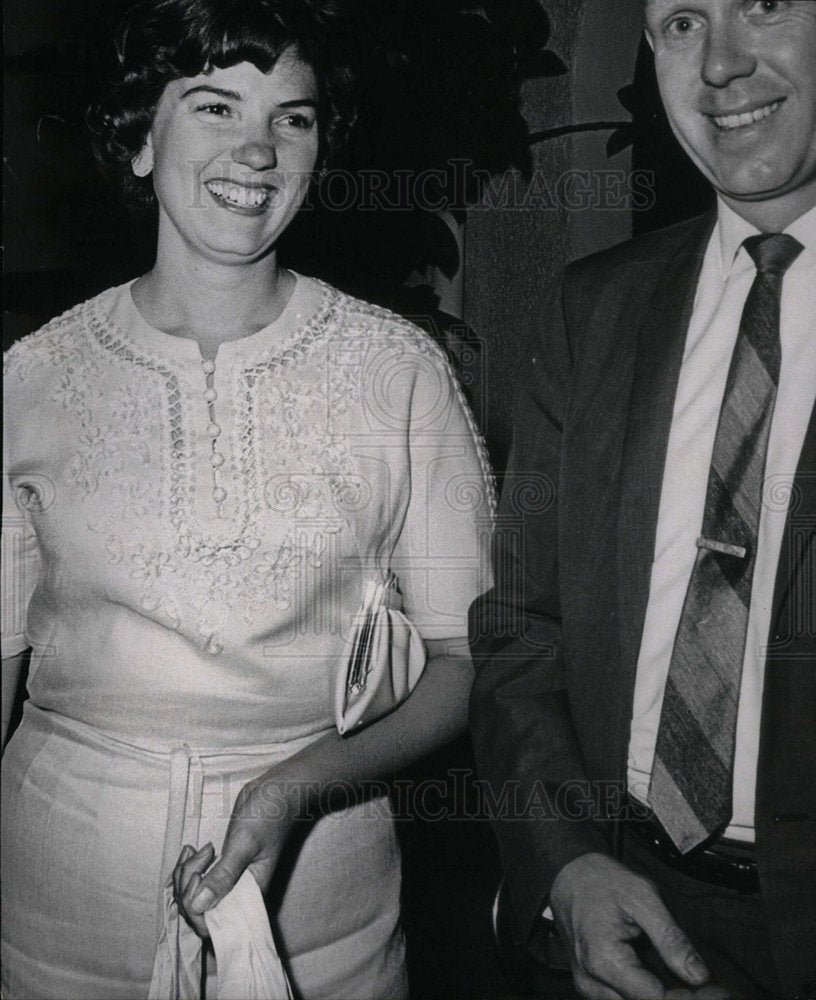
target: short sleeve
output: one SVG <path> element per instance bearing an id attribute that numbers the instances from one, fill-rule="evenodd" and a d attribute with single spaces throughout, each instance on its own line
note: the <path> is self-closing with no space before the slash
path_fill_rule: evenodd
<path id="1" fill-rule="evenodd" d="M 2 658 L 16 656 L 30 645 L 26 637 L 26 626 L 28 607 L 40 573 L 40 556 L 37 538 L 32 525 L 30 515 L 25 506 L 25 491 L 14 489 L 11 470 L 12 462 L 7 432 L 14 415 L 7 411 L 4 418 L 3 455 L 2 566 L 1 602 L 2 606 Z"/>
<path id="2" fill-rule="evenodd" d="M 489 547 L 494 518 L 495 494 L 486 452 L 455 376 L 441 356 L 429 349 L 418 364 L 410 402 L 408 433 L 409 465 L 409 497 L 405 517 L 391 558 L 391 567 L 398 576 L 406 613 L 425 639 L 464 637 L 467 633 L 467 614 L 470 603 L 491 585 Z"/>

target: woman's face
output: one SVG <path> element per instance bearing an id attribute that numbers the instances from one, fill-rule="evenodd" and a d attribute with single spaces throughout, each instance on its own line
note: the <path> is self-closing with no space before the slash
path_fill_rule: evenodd
<path id="1" fill-rule="evenodd" d="M 196 255 L 215 262 L 233 264 L 254 262 L 275 244 L 304 201 L 318 154 L 317 85 L 313 70 L 288 50 L 266 75 L 249 62 L 170 82 L 161 97 L 145 147 L 133 163 L 134 173 L 145 175 L 152 166 L 153 182 L 159 206 L 159 250 Z"/>

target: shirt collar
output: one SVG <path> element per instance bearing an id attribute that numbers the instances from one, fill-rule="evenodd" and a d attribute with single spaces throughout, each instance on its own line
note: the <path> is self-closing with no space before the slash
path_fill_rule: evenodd
<path id="1" fill-rule="evenodd" d="M 746 238 L 761 233 L 758 229 L 745 220 L 718 197 L 718 221 L 717 230 L 720 246 L 722 273 L 724 278 L 730 273 L 742 244 Z M 786 228 L 785 232 L 795 237 L 812 254 L 816 253 L 816 206 L 807 212 Z"/>
<path id="2" fill-rule="evenodd" d="M 800 217 L 784 231 L 793 236 L 805 247 L 805 251 L 811 255 L 811 259 L 816 253 L 816 205 Z"/>

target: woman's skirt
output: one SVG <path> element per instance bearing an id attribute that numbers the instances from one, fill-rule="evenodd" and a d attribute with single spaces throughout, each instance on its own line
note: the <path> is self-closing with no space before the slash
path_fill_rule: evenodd
<path id="1" fill-rule="evenodd" d="M 210 840 L 219 852 L 235 798 L 244 783 L 304 747 L 310 740 L 234 749 L 179 746 L 158 748 L 131 745 L 28 703 L 23 721 L 4 754 L 2 781 L 2 981 L 4 999 L 129 1000 L 147 996 L 160 926 L 162 889 L 184 843 L 199 847 Z M 399 922 L 400 860 L 390 808 L 386 798 L 376 798 L 321 818 L 282 861 L 268 902 L 275 939 L 297 997 L 384 1000 L 405 997 L 404 946 Z"/>

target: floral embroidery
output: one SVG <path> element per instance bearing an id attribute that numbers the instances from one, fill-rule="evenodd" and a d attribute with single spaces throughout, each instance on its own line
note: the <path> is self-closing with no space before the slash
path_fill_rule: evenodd
<path id="1" fill-rule="evenodd" d="M 391 365 L 398 378 L 423 365 L 448 380 L 442 353 L 422 332 L 384 310 L 356 301 L 322 284 L 322 303 L 307 323 L 280 342 L 270 339 L 248 359 L 238 353 L 229 370 L 219 370 L 219 407 L 229 408 L 230 431 L 219 446 L 230 455 L 220 471 L 229 485 L 220 517 L 210 500 L 211 477 L 201 424 L 208 418 L 201 404 L 201 368 L 152 353 L 110 322 L 110 313 L 122 289 L 109 291 L 67 313 L 13 348 L 6 360 L 18 381 L 30 380 L 45 368 L 55 373 L 47 380 L 51 401 L 75 429 L 73 450 L 62 470 L 64 482 L 87 507 L 87 527 L 99 541 L 109 566 L 125 566 L 136 606 L 165 626 L 194 636 L 213 655 L 222 650 L 224 628 L 236 619 L 253 628 L 272 610 L 299 614 L 309 580 L 338 555 L 341 536 L 349 522 L 364 523 L 373 507 L 372 485 L 358 467 L 347 438 L 367 431 L 364 401 L 373 395 L 368 381 Z M 383 410 L 394 405 L 383 384 Z M 383 531 L 391 526 L 372 522 L 367 531 Z M 407 415 L 397 406 L 394 417 L 404 422 Z M 479 443 L 483 471 L 487 466 L 483 446 Z M 349 553 L 360 538 L 345 542 Z"/>

